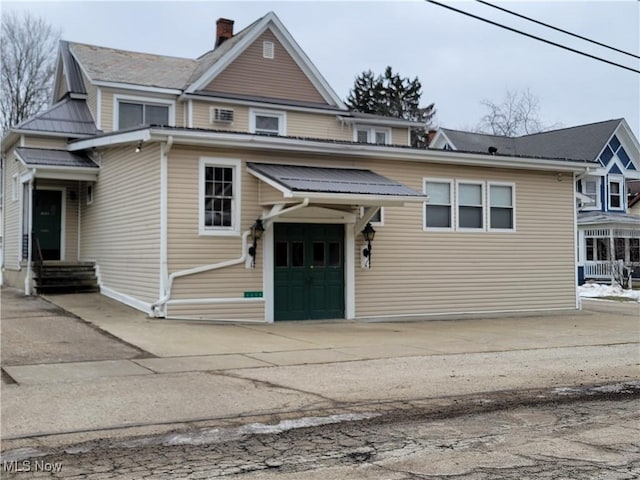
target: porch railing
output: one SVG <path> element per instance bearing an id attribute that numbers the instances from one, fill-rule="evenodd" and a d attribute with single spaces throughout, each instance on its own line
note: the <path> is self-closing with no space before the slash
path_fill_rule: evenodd
<path id="1" fill-rule="evenodd" d="M 584 265 L 584 274 L 585 278 L 600 279 L 605 279 L 609 280 L 611 278 L 612 268 L 612 263 L 609 261 L 587 261 Z"/>

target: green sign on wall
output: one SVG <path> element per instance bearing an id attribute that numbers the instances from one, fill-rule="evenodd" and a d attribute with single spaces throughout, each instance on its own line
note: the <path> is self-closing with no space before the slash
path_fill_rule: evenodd
<path id="1" fill-rule="evenodd" d="M 244 298 L 262 298 L 263 296 L 263 292 L 261 291 L 245 291 L 244 294 Z"/>

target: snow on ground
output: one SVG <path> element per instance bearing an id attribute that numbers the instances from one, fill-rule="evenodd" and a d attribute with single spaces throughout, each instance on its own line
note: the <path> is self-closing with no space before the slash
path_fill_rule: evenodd
<path id="1" fill-rule="evenodd" d="M 618 297 L 624 297 L 632 299 L 640 303 L 640 290 L 625 290 L 618 285 L 609 285 L 593 283 L 586 283 L 583 285 L 578 287 L 578 292 L 581 297 L 595 298 L 600 297 L 607 297 L 611 296 Z"/>

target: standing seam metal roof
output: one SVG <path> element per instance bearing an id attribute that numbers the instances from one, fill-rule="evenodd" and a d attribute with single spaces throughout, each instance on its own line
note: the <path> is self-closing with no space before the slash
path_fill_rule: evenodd
<path id="1" fill-rule="evenodd" d="M 290 190 L 298 192 L 313 192 L 347 194 L 380 195 L 385 196 L 424 197 L 424 195 L 398 182 L 368 170 L 301 166 L 275 164 L 249 163 L 247 165 L 249 169 L 263 175 Z"/>
<path id="2" fill-rule="evenodd" d="M 46 132 L 68 134 L 69 136 L 82 135 L 94 135 L 100 132 L 96 127 L 91 114 L 84 100 L 67 98 L 55 104 L 47 110 L 23 122 L 14 128 L 21 130 L 29 130 L 41 132 Z"/>
<path id="3" fill-rule="evenodd" d="M 44 166 L 67 167 L 96 168 L 99 166 L 87 156 L 83 154 L 65 151 L 66 150 L 44 149 L 36 148 L 18 147 L 15 151 L 22 161 L 29 166 Z"/>

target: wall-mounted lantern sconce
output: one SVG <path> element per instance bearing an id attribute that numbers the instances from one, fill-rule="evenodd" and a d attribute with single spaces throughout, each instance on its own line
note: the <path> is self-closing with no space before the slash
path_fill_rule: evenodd
<path id="1" fill-rule="evenodd" d="M 265 230 L 261 219 L 259 217 L 250 228 L 251 234 L 253 240 L 253 244 L 249 248 L 248 254 L 252 257 L 251 262 L 251 268 L 255 268 L 255 265 L 257 253 L 257 241 L 261 238 L 263 233 Z"/>
<path id="2" fill-rule="evenodd" d="M 362 231 L 363 238 L 367 243 L 367 248 L 363 249 L 363 254 L 366 258 L 366 262 L 365 264 L 366 268 L 371 268 L 372 247 L 371 243 L 374 239 L 376 231 L 371 225 L 371 223 L 368 223 Z"/>
<path id="3" fill-rule="evenodd" d="M 139 141 L 136 147 L 135 152 L 135 153 L 139 153 L 141 151 L 142 147 L 142 141 Z"/>

